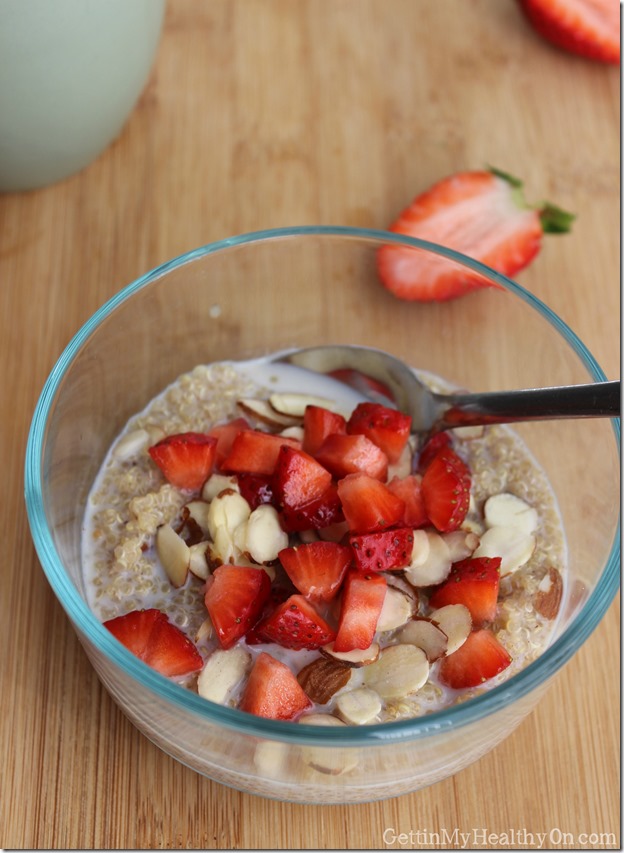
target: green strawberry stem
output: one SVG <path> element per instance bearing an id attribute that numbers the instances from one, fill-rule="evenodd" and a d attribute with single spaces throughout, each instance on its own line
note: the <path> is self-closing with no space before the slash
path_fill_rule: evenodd
<path id="1" fill-rule="evenodd" d="M 508 182 L 513 189 L 514 198 L 519 207 L 531 208 L 538 211 L 544 233 L 566 233 L 570 231 L 572 223 L 577 216 L 548 202 L 542 202 L 541 204 L 532 206 L 527 204 L 522 191 L 523 185 L 522 181 L 509 173 L 492 166 L 488 166 L 488 170 L 496 176 Z"/>

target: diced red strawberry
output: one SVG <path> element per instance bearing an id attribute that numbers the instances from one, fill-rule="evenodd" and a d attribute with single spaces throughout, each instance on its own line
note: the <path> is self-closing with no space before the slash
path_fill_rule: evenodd
<path id="1" fill-rule="evenodd" d="M 412 528 L 405 527 L 380 532 L 351 536 L 349 541 L 354 555 L 357 566 L 361 571 L 368 572 L 391 571 L 403 568 L 410 563 L 413 548 L 414 538 Z"/>
<path id="2" fill-rule="evenodd" d="M 331 473 L 305 451 L 283 445 L 280 449 L 273 476 L 274 490 L 279 506 L 286 506 L 292 509 L 305 505 L 322 497 L 332 483 Z"/>
<path id="3" fill-rule="evenodd" d="M 206 586 L 205 604 L 222 648 L 226 649 L 232 646 L 253 627 L 260 617 L 271 590 L 271 582 L 266 572 L 262 569 L 229 565 L 222 565 L 216 569 L 208 579 Z"/>
<path id="4" fill-rule="evenodd" d="M 245 642 L 250 645 L 255 645 L 265 643 L 266 639 L 259 634 L 257 629 L 263 620 L 272 614 L 276 608 L 289 598 L 293 593 L 292 587 L 287 587 L 277 584 L 272 584 L 269 597 L 265 603 L 260 619 L 245 635 Z"/>
<path id="5" fill-rule="evenodd" d="M 422 479 L 419 475 L 414 474 L 400 478 L 396 476 L 387 484 L 390 491 L 405 502 L 405 508 L 402 521 L 406 526 L 413 528 L 419 528 L 428 525 L 429 520 L 425 510 L 421 487 Z"/>
<path id="6" fill-rule="evenodd" d="M 349 386 L 358 391 L 365 396 L 374 398 L 378 395 L 384 397 L 393 402 L 394 398 L 392 393 L 386 385 L 380 381 L 358 370 L 347 368 L 340 368 L 329 372 L 329 376 Z"/>
<path id="7" fill-rule="evenodd" d="M 526 205 L 521 196 L 521 182 L 503 172 L 494 170 L 458 173 L 442 180 L 417 197 L 388 230 L 436 243 L 465 254 L 508 276 L 513 276 L 530 263 L 540 250 L 543 232 L 557 233 L 569 230 L 573 216 L 545 203 L 540 210 Z M 493 283 L 490 279 L 444 257 L 420 250 L 387 244 L 379 250 L 377 258 L 379 276 L 384 286 L 396 296 L 405 300 L 438 301 L 452 299 Z"/>
<path id="8" fill-rule="evenodd" d="M 435 434 L 425 442 L 419 452 L 418 459 L 418 471 L 422 474 L 440 450 L 446 448 L 452 448 L 452 444 L 450 436 L 448 432 L 442 431 Z"/>
<path id="9" fill-rule="evenodd" d="M 156 609 L 136 610 L 104 622 L 104 626 L 124 645 L 136 656 L 165 676 L 182 676 L 202 668 L 203 660 L 197 649 L 187 636 L 176 626 L 170 622 L 166 614 Z"/>
<path id="10" fill-rule="evenodd" d="M 275 504 L 275 499 L 273 488 L 273 478 L 269 475 L 265 475 L 245 473 L 239 473 L 236 477 L 241 494 L 247 501 L 253 510 L 262 504 Z"/>
<path id="11" fill-rule="evenodd" d="M 350 531 L 356 533 L 363 533 L 374 532 L 392 527 L 402 522 L 405 510 L 405 502 L 397 496 L 384 484 L 366 474 L 358 473 L 349 475 L 338 482 L 337 487 L 346 520 Z"/>
<path id="12" fill-rule="evenodd" d="M 241 473 L 250 473 L 264 475 L 272 475 L 276 464 L 280 449 L 284 444 L 296 448 L 300 446 L 300 442 L 294 439 L 268 433 L 258 430 L 242 430 L 235 437 L 229 453 L 222 462 L 221 468 L 224 472 Z"/>
<path id="13" fill-rule="evenodd" d="M 411 417 L 395 409 L 390 408 L 377 403 L 363 402 L 356 406 L 347 423 L 347 433 L 352 434 L 363 434 L 382 449 L 391 463 L 397 462 L 409 439 L 411 428 Z"/>
<path id="14" fill-rule="evenodd" d="M 377 573 L 360 571 L 352 569 L 347 573 L 343 587 L 338 630 L 334 643 L 335 652 L 344 652 L 356 649 L 367 649 L 372 643 L 385 597 L 387 586 L 385 575 Z"/>
<path id="15" fill-rule="evenodd" d="M 278 553 L 278 558 L 295 587 L 307 598 L 313 601 L 327 602 L 334 598 L 342 582 L 345 573 L 352 560 L 353 555 L 350 548 L 334 542 L 317 541 L 283 549 Z"/>
<path id="16" fill-rule="evenodd" d="M 469 470 L 465 464 L 453 450 L 446 448 L 438 452 L 424 473 L 422 481 L 422 494 L 426 513 L 432 524 L 441 532 L 447 532 L 459 528 L 466 516 L 469 507 L 471 479 Z"/>
<path id="17" fill-rule="evenodd" d="M 619 4 L 613 0 L 520 0 L 520 5 L 530 23 L 539 34 L 557 47 L 593 60 L 614 64 L 620 64 L 620 29 Z"/>
<path id="18" fill-rule="evenodd" d="M 385 480 L 388 468 L 388 459 L 385 453 L 365 435 L 330 434 L 316 453 L 316 459 L 336 477 L 340 478 L 352 473 L 361 472 L 380 480 Z"/>
<path id="19" fill-rule="evenodd" d="M 149 448 L 149 454 L 169 482 L 178 488 L 188 490 L 199 490 L 212 472 L 215 462 L 217 439 L 206 434 L 188 432 L 168 436 Z"/>
<path id="20" fill-rule="evenodd" d="M 277 607 L 270 616 L 257 625 L 256 631 L 258 636 L 269 642 L 275 642 L 283 647 L 296 650 L 305 649 L 315 650 L 334 640 L 335 632 L 320 615 L 313 606 L 303 595 L 293 594 L 285 602 Z"/>
<path id="21" fill-rule="evenodd" d="M 321 529 L 344 520 L 344 515 L 336 486 L 332 483 L 325 493 L 316 500 L 296 508 L 285 506 L 281 509 L 281 523 L 285 531 L 292 532 L 313 529 Z"/>
<path id="22" fill-rule="evenodd" d="M 454 563 L 446 581 L 434 591 L 430 599 L 430 606 L 436 609 L 449 604 L 463 604 L 469 609 L 475 627 L 494 620 L 496 616 L 499 587 L 501 558 L 473 557 Z"/>
<path id="23" fill-rule="evenodd" d="M 229 453 L 234 440 L 238 433 L 246 429 L 251 429 L 251 426 L 245 418 L 240 417 L 223 424 L 219 424 L 213 427 L 209 430 L 208 435 L 215 437 L 217 439 L 216 460 L 216 466 L 220 468 L 223 461 Z"/>
<path id="24" fill-rule="evenodd" d="M 292 671 L 283 663 L 277 660 L 266 652 L 260 652 L 253 665 L 243 692 L 239 706 L 241 710 L 261 717 L 279 720 L 294 720 L 313 705 L 301 687 Z"/>
<path id="25" fill-rule="evenodd" d="M 304 434 L 302 447 L 308 454 L 315 455 L 327 436 L 334 433 L 346 433 L 346 421 L 343 416 L 324 407 L 309 404 L 305 409 L 303 421 Z"/>
<path id="26" fill-rule="evenodd" d="M 501 672 L 510 665 L 512 658 L 490 629 L 482 628 L 473 631 L 458 649 L 440 661 L 439 672 L 440 681 L 453 689 L 463 689 L 478 686 Z"/>

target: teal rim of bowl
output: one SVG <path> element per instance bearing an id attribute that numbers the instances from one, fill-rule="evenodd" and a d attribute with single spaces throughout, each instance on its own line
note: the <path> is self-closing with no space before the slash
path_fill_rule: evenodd
<path id="1" fill-rule="evenodd" d="M 386 231 L 338 226 L 302 226 L 256 231 L 214 242 L 185 253 L 151 270 L 115 294 L 79 329 L 56 362 L 43 388 L 34 412 L 28 438 L 25 461 L 25 498 L 31 533 L 39 559 L 52 589 L 76 629 L 114 664 L 159 698 L 192 713 L 207 721 L 244 734 L 298 744 L 329 744 L 339 746 L 361 746 L 421 739 L 462 727 L 503 709 L 547 682 L 576 652 L 597 626 L 614 598 L 619 587 L 620 538 L 618 523 L 612 547 L 603 572 L 595 588 L 569 626 L 537 659 L 507 681 L 466 702 L 419 717 L 364 726 L 331 728 L 271 720 L 213 703 L 157 673 L 122 646 L 100 622 L 79 594 L 65 571 L 47 526 L 43 495 L 43 476 L 42 455 L 47 432 L 47 420 L 60 384 L 83 345 L 98 326 L 135 293 L 169 272 L 208 255 L 248 244 L 302 237 L 328 237 L 370 241 L 427 250 L 461 264 L 494 281 L 532 307 L 561 335 L 578 356 L 594 381 L 606 381 L 606 376 L 590 352 L 567 324 L 535 296 L 510 279 L 477 261 L 445 247 L 426 241 Z M 612 420 L 617 450 L 620 443 L 620 419 Z"/>

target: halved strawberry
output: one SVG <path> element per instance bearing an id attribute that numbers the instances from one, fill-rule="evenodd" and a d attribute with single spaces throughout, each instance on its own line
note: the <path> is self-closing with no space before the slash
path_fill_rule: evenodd
<path id="1" fill-rule="evenodd" d="M 346 419 L 340 414 L 321 406 L 309 405 L 305 409 L 303 421 L 304 434 L 302 448 L 309 454 L 314 455 L 321 446 L 328 435 L 335 433 L 346 433 Z"/>
<path id="2" fill-rule="evenodd" d="M 613 64 L 620 64 L 620 26 L 619 3 L 614 0 L 519 0 L 520 6 L 531 24 L 540 35 L 558 47 L 590 59 Z"/>
<path id="3" fill-rule="evenodd" d="M 511 656 L 498 640 L 491 630 L 484 628 L 473 631 L 459 648 L 440 661 L 438 674 L 441 682 L 454 689 L 463 689 L 478 686 L 501 672 L 509 666 L 512 660 Z"/>
<path id="4" fill-rule="evenodd" d="M 334 643 L 334 651 L 341 652 L 369 648 L 373 640 L 387 590 L 386 576 L 378 573 L 365 572 L 353 569 L 346 574 L 341 599 L 341 605 L 338 630 Z"/>
<path id="5" fill-rule="evenodd" d="M 409 565 L 412 554 L 414 539 L 412 528 L 404 527 L 385 531 L 352 536 L 349 541 L 354 555 L 357 567 L 364 572 L 373 571 L 373 572 L 397 570 Z"/>
<path id="6" fill-rule="evenodd" d="M 293 594 L 256 627 L 256 634 L 267 642 L 274 642 L 285 648 L 297 650 L 304 649 L 315 650 L 334 640 L 335 632 L 320 615 L 313 606 L 303 595 Z"/>
<path id="7" fill-rule="evenodd" d="M 421 486 L 425 510 L 432 524 L 441 532 L 448 532 L 459 528 L 464 520 L 468 510 L 470 498 L 471 477 L 469 469 L 456 453 L 449 447 L 438 452 L 424 473 Z"/>
<path id="8" fill-rule="evenodd" d="M 262 569 L 230 565 L 222 565 L 217 568 L 208 579 L 206 584 L 205 605 L 216 632 L 218 640 L 222 648 L 226 649 L 232 646 L 254 626 L 262 612 L 271 590 L 271 583 L 267 573 Z"/>
<path id="9" fill-rule="evenodd" d="M 475 626 L 494 621 L 496 616 L 499 587 L 501 558 L 475 557 L 455 562 L 446 581 L 433 592 L 429 604 L 435 609 L 452 604 L 464 604 L 470 612 Z"/>
<path id="10" fill-rule="evenodd" d="M 263 504 L 275 504 L 276 502 L 273 490 L 273 480 L 272 476 L 268 475 L 245 473 L 239 473 L 236 477 L 241 494 L 251 506 L 252 510 Z"/>
<path id="11" fill-rule="evenodd" d="M 188 490 L 199 490 L 212 472 L 215 463 L 217 439 L 207 434 L 187 432 L 168 436 L 149 448 L 149 454 L 169 482 L 178 488 Z"/>
<path id="12" fill-rule="evenodd" d="M 350 548 L 337 543 L 326 541 L 317 541 L 286 548 L 279 552 L 278 558 L 297 590 L 312 601 L 327 602 L 334 598 L 338 590 L 353 556 Z"/>
<path id="13" fill-rule="evenodd" d="M 387 484 L 390 491 L 395 495 L 404 501 L 405 505 L 402 521 L 404 524 L 412 528 L 419 528 L 428 525 L 429 521 L 424 505 L 422 494 L 422 479 L 419 475 L 413 474 L 401 478 L 396 476 Z"/>
<path id="14" fill-rule="evenodd" d="M 279 720 L 294 720 L 312 705 L 311 701 L 300 686 L 295 676 L 289 668 L 266 652 L 261 652 L 254 662 L 242 695 L 239 708 L 244 711 L 261 717 Z"/>
<path id="15" fill-rule="evenodd" d="M 363 402 L 356 406 L 347 423 L 347 433 L 364 435 L 383 450 L 391 463 L 397 462 L 410 436 L 411 424 L 411 417 L 399 411 L 377 403 Z"/>
<path id="16" fill-rule="evenodd" d="M 221 469 L 225 472 L 237 473 L 241 472 L 265 475 L 272 475 L 276 464 L 280 449 L 284 444 L 296 448 L 300 447 L 300 442 L 295 439 L 268 433 L 258 430 L 241 430 L 235 437 L 229 452 L 222 462 Z"/>
<path id="17" fill-rule="evenodd" d="M 420 449 L 418 457 L 418 471 L 422 474 L 440 450 L 449 447 L 452 449 L 452 443 L 451 438 L 448 432 L 442 431 L 435 434 L 428 439 Z"/>
<path id="18" fill-rule="evenodd" d="M 326 491 L 317 499 L 294 509 L 284 505 L 281 510 L 281 523 L 285 531 L 292 532 L 313 529 L 318 530 L 344 520 L 344 515 L 336 486 L 332 483 Z"/>
<path id="19" fill-rule="evenodd" d="M 223 461 L 228 455 L 236 435 L 243 430 L 252 429 L 246 418 L 240 417 L 223 424 L 219 424 L 211 428 L 207 434 L 217 439 L 216 458 L 216 465 L 219 469 Z"/>
<path id="20" fill-rule="evenodd" d="M 166 614 L 157 609 L 136 610 L 104 622 L 104 626 L 124 645 L 136 656 L 165 676 L 182 676 L 201 669 L 203 665 L 203 659 L 194 645 L 182 631 L 170 622 Z"/>
<path id="21" fill-rule="evenodd" d="M 274 492 L 279 505 L 294 509 L 319 499 L 327 490 L 331 484 L 332 478 L 331 473 L 305 451 L 284 445 L 280 449 L 273 476 Z"/>
<path id="22" fill-rule="evenodd" d="M 351 435 L 334 433 L 327 437 L 315 455 L 317 460 L 336 477 L 340 478 L 352 473 L 363 472 L 380 480 L 385 480 L 388 468 L 388 457 L 380 448 L 364 435 Z"/>
<path id="23" fill-rule="evenodd" d="M 405 502 L 391 491 L 387 486 L 375 478 L 363 473 L 355 473 L 342 479 L 337 483 L 338 494 L 342 504 L 344 515 L 350 531 L 356 533 L 366 533 L 381 530 L 395 526 L 402 521 L 405 510 Z"/>
<path id="24" fill-rule="evenodd" d="M 459 173 L 445 178 L 417 197 L 388 230 L 436 243 L 465 254 L 508 276 L 513 276 L 532 261 L 540 250 L 543 232 L 559 233 L 569 230 L 573 216 L 547 203 L 539 209 L 528 207 L 521 194 L 522 182 L 498 170 Z M 423 250 L 385 244 L 378 252 L 377 261 L 380 278 L 385 287 L 398 297 L 406 300 L 441 301 L 451 299 L 492 284 L 491 280 L 448 259 Z"/>

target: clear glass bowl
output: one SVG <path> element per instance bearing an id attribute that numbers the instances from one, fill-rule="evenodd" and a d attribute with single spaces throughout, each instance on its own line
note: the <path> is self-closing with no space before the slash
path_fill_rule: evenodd
<path id="1" fill-rule="evenodd" d="M 545 422 L 515 427 L 554 485 L 567 534 L 569 555 L 567 594 L 553 642 L 542 656 L 508 681 L 467 702 L 417 719 L 358 727 L 325 728 L 266 720 L 209 702 L 157 674 L 124 649 L 99 622 L 86 604 L 81 565 L 81 529 L 87 495 L 108 447 L 128 419 L 177 376 L 200 363 L 252 357 L 287 347 L 339 342 L 375 346 L 462 387 L 480 391 L 600 381 L 606 378 L 580 339 L 541 302 L 514 282 L 450 250 L 389 233 L 336 227 L 310 227 L 258 232 L 211 244 L 166 263 L 120 291 L 80 329 L 57 362 L 43 390 L 33 418 L 26 456 L 26 501 L 33 538 L 46 575 L 104 685 L 125 714 L 160 748 L 203 775 L 245 791 L 296 802 L 331 803 L 372 801 L 413 791 L 452 775 L 491 750 L 517 726 L 539 700 L 552 677 L 588 638 L 615 596 L 619 581 L 619 419 Z M 390 243 L 496 284 L 448 304 L 401 303 L 380 286 L 375 265 L 378 248 Z M 310 764 L 331 769 L 330 774 L 311 770 Z M 321 280 L 328 298 L 318 298 Z"/>

